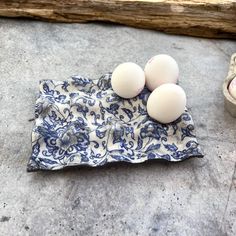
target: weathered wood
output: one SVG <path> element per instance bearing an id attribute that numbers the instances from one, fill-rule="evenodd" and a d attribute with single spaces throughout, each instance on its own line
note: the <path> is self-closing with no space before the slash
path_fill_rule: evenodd
<path id="1" fill-rule="evenodd" d="M 100 21 L 106 21 L 119 23 L 137 27 L 159 30 L 169 33 L 181 34 L 206 37 L 223 38 L 236 38 L 236 0 L 147 0 L 69 0 L 65 1 L 59 0 L 29 0 L 25 1 L 19 0 L 0 0 L 0 16 L 11 17 L 29 17 L 42 20 L 62 22 L 77 22 Z"/>

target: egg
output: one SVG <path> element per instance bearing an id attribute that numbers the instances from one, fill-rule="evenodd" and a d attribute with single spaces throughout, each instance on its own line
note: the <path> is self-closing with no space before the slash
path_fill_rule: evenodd
<path id="1" fill-rule="evenodd" d="M 145 75 L 143 69 L 138 65 L 134 63 L 130 62 L 126 62 L 121 64 L 116 67 L 112 74 L 111 81 L 111 86 L 115 93 L 121 97 L 126 98 L 131 98 L 136 96 L 143 90 L 145 83 Z"/>
<path id="2" fill-rule="evenodd" d="M 160 86 L 153 91 L 150 95 L 147 102 L 147 111 L 150 117 L 151 117 L 161 123 L 169 123 L 174 121 L 181 116 L 181 114 L 185 111 L 186 101 L 186 95 L 183 89 L 178 85 L 171 83 L 167 83 Z"/>
<path id="3" fill-rule="evenodd" d="M 236 98 L 236 76 L 230 83 L 228 90 L 229 89 L 230 96 L 231 95 L 235 100 Z"/>
<path id="4" fill-rule="evenodd" d="M 152 91 L 159 86 L 165 83 L 176 83 L 178 79 L 179 73 L 179 68 L 177 63 L 174 58 L 168 55 L 164 54 L 160 54 L 151 58 L 147 63 L 144 70 L 145 72 L 146 81 L 146 85 L 148 89 Z"/>

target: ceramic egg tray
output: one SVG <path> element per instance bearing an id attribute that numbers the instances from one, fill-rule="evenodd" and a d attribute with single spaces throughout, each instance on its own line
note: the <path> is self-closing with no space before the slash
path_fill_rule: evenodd
<path id="1" fill-rule="evenodd" d="M 236 53 L 234 54 L 233 54 L 231 58 L 229 70 L 228 75 L 224 81 L 223 86 L 223 90 L 225 106 L 229 113 L 234 117 L 236 117 L 236 101 L 229 93 L 229 92 L 228 88 L 231 81 L 235 78 L 236 78 Z"/>
<path id="2" fill-rule="evenodd" d="M 195 129 L 192 117 L 187 108 L 180 118 L 173 122 L 168 124 L 162 124 L 157 122 L 148 116 L 146 109 L 147 98 L 151 94 L 146 87 L 137 97 L 130 99 L 124 99 L 116 95 L 112 90 L 110 80 L 112 75 L 109 73 L 96 80 L 92 80 L 78 76 L 73 77 L 65 81 L 47 80 L 40 81 L 39 92 L 35 107 L 35 122 L 32 134 L 32 153 L 29 160 L 27 168 L 28 171 L 44 170 L 56 170 L 71 166 L 86 165 L 93 167 L 101 166 L 107 163 L 118 162 L 140 163 L 149 160 L 157 159 L 162 159 L 173 162 L 181 161 L 191 157 L 204 157 L 195 135 Z"/>

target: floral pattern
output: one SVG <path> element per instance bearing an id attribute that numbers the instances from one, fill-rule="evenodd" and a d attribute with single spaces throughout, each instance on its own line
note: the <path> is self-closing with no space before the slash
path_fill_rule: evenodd
<path id="1" fill-rule="evenodd" d="M 195 136 L 193 121 L 190 114 L 186 109 L 184 114 L 177 120 L 169 124 L 162 124 L 157 122 L 148 116 L 146 109 L 146 103 L 150 93 L 146 87 L 137 97 L 130 99 L 124 99 L 115 94 L 112 90 L 110 80 L 112 75 L 109 73 L 96 80 L 92 80 L 79 76 L 75 76 L 66 81 L 45 80 L 40 82 L 40 93 L 35 105 L 35 124 L 32 134 L 32 153 L 26 170 L 31 171 L 43 169 L 48 170 L 54 170 L 63 168 L 69 166 L 84 165 L 95 166 L 100 166 L 110 162 L 124 161 L 134 163 L 140 163 L 152 159 L 164 159 L 170 161 L 180 161 L 193 156 L 202 157 L 203 155 Z"/>

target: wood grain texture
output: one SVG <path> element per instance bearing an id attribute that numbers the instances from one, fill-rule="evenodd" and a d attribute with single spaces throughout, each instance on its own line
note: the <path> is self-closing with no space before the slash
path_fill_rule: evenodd
<path id="1" fill-rule="evenodd" d="M 184 0 L 108 0 L 68 0 L 66 1 L 60 0 L 0 0 L 0 16 L 11 17 L 28 17 L 43 20 L 59 22 L 78 22 L 103 21 L 114 22 L 136 27 L 153 29 L 171 33 L 188 35 L 205 37 L 222 38 L 236 38 L 236 0 Z"/>

